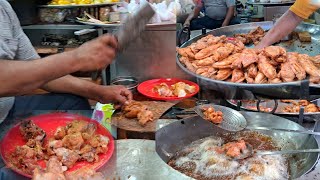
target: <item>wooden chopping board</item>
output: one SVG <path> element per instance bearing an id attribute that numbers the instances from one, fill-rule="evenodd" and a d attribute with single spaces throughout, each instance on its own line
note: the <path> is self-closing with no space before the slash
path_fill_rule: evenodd
<path id="1" fill-rule="evenodd" d="M 154 120 L 152 121 L 147 122 L 145 126 L 141 126 L 138 122 L 138 118 L 134 118 L 130 119 L 125 117 L 124 116 L 122 112 L 117 113 L 112 116 L 112 124 L 116 126 L 121 129 L 128 131 L 145 132 L 155 132 L 156 130 L 156 123 L 159 118 L 168 110 L 173 106 L 176 104 L 171 102 L 151 101 L 139 101 L 148 107 L 150 111 L 152 111 L 154 115 Z"/>

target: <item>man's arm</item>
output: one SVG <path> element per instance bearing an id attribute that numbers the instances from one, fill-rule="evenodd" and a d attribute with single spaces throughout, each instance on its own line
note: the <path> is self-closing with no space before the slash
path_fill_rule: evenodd
<path id="1" fill-rule="evenodd" d="M 223 22 L 222 27 L 227 26 L 228 26 L 235 13 L 234 12 L 235 9 L 234 6 L 230 6 L 229 8 L 228 6 L 228 10 L 225 18 Z"/>
<path id="2" fill-rule="evenodd" d="M 200 6 L 196 6 L 194 10 L 190 13 L 184 24 L 184 27 L 187 27 L 185 26 L 189 27 L 190 25 L 191 20 L 199 16 L 200 12 L 202 7 Z"/>
<path id="3" fill-rule="evenodd" d="M 18 61 L 4 60 L 0 60 L 0 80 L 1 84 L 0 93 L 0 97 L 5 96 L 12 96 L 21 95 L 25 93 L 33 90 L 54 79 L 59 78 L 65 75 L 76 71 L 80 69 L 76 59 L 73 57 L 72 53 L 68 52 L 47 57 L 43 59 L 28 61 Z"/>
<path id="4" fill-rule="evenodd" d="M 132 99 L 131 94 L 125 87 L 115 86 L 106 86 L 98 85 L 89 81 L 77 78 L 70 75 L 68 75 L 52 81 L 51 81 L 46 84 L 42 86 L 43 89 L 51 92 L 65 93 L 69 93 L 74 94 L 104 103 L 109 103 L 111 102 L 123 104 L 127 101 Z M 124 93 L 126 93 L 120 96 L 119 95 L 121 94 L 120 90 Z"/>
<path id="5" fill-rule="evenodd" d="M 284 37 L 292 32 L 303 20 L 304 19 L 298 16 L 294 13 L 292 11 L 288 10 L 276 23 L 272 28 L 272 29 L 268 31 L 268 32 L 258 45 L 257 44 L 256 48 L 263 48 L 279 41 Z"/>

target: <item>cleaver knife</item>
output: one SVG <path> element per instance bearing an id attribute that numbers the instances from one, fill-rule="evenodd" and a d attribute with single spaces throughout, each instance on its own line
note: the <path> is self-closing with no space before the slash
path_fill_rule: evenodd
<path id="1" fill-rule="evenodd" d="M 120 28 L 116 34 L 116 36 L 118 40 L 118 52 L 121 52 L 126 49 L 129 45 L 131 43 L 138 37 L 140 36 L 141 32 L 145 30 L 146 25 L 154 15 L 156 13 L 155 12 L 148 2 L 146 4 L 135 13 L 128 17 Z"/>

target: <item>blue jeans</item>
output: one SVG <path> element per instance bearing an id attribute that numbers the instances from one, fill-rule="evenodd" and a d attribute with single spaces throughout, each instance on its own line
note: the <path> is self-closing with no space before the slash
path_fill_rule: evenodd
<path id="1" fill-rule="evenodd" d="M 200 18 L 194 19 L 190 22 L 190 30 L 199 30 L 204 28 L 209 29 L 213 29 L 220 28 L 222 25 L 224 20 L 215 20 L 207 16 L 205 16 Z M 234 17 L 230 22 L 229 25 L 239 24 L 240 22 L 240 20 L 239 19 Z"/>

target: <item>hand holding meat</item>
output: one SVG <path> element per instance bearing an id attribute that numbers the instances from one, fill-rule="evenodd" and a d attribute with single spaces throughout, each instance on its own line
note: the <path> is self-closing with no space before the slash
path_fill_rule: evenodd
<path id="1" fill-rule="evenodd" d="M 99 99 L 101 103 L 113 103 L 116 105 L 115 108 L 119 108 L 119 107 L 128 103 L 128 102 L 132 100 L 132 95 L 131 91 L 126 88 L 126 87 L 118 85 L 114 85 L 116 86 L 99 86 L 96 92 L 99 97 L 97 98 Z"/>
<path id="2" fill-rule="evenodd" d="M 115 56 L 116 52 L 117 45 L 117 41 L 114 36 L 107 35 L 105 35 L 98 38 L 88 42 L 80 46 L 80 47 L 73 51 L 73 55 L 79 60 L 79 65 L 81 70 L 84 71 L 89 71 L 102 69 L 106 67 L 111 63 Z"/>

